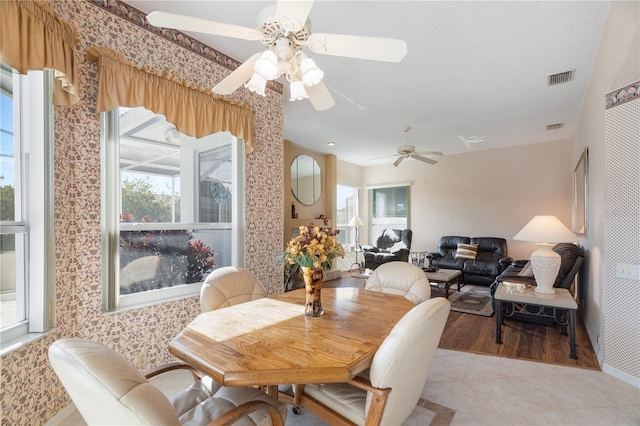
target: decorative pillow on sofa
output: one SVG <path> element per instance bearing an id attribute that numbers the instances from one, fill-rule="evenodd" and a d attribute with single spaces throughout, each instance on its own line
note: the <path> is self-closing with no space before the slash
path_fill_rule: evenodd
<path id="1" fill-rule="evenodd" d="M 455 260 L 475 260 L 477 255 L 478 245 L 476 244 L 465 244 L 459 243 L 461 244 L 457 244 L 457 248 L 456 253 L 454 257 Z"/>

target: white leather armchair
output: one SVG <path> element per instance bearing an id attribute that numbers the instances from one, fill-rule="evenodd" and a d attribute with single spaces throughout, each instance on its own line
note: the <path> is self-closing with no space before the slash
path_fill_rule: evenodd
<path id="1" fill-rule="evenodd" d="M 201 312 L 206 312 L 265 297 L 266 293 L 263 287 L 255 275 L 250 271 L 246 269 L 230 266 L 217 269 L 210 273 L 205 280 L 201 288 L 200 300 Z"/>
<path id="2" fill-rule="evenodd" d="M 54 370 L 87 424 L 134 425 L 223 425 L 232 424 L 240 419 L 243 425 L 283 425 L 287 414 L 286 405 L 251 387 L 221 387 L 212 395 L 199 379 L 188 389 L 178 394 L 171 401 L 129 362 L 120 355 L 99 343 L 82 339 L 60 339 L 49 347 L 49 360 Z M 148 377 L 174 369 L 187 368 L 197 377 L 198 373 L 185 364 L 173 363 L 153 370 Z"/>
<path id="3" fill-rule="evenodd" d="M 425 274 L 422 269 L 408 262 L 395 261 L 385 263 L 381 265 L 372 272 L 365 285 L 365 289 L 380 292 L 401 295 L 416 304 L 422 303 L 430 298 L 431 294 L 431 290 L 429 282 Z"/>
<path id="4" fill-rule="evenodd" d="M 359 376 L 346 383 L 306 384 L 300 399 L 302 407 L 309 410 L 333 425 L 344 424 L 401 425 L 413 411 L 424 387 L 438 344 L 450 310 L 450 302 L 445 298 L 437 297 L 419 304 L 406 314 L 396 325 L 375 354 L 367 377 Z"/>

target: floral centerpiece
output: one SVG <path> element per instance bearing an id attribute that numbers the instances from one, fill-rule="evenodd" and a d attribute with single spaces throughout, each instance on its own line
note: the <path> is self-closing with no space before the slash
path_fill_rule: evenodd
<path id="1" fill-rule="evenodd" d="M 337 237 L 339 230 L 332 231 L 327 225 L 329 221 L 322 217 L 323 227 L 316 226 L 312 223 L 307 226 L 301 226 L 299 229 L 299 235 L 290 240 L 287 245 L 286 250 L 281 254 L 281 258 L 291 265 L 295 265 L 317 269 L 323 269 L 331 266 L 332 260 L 338 256 L 344 258 L 345 254 L 343 246 L 338 242 Z"/>
<path id="2" fill-rule="evenodd" d="M 307 301 L 305 313 L 311 316 L 321 316 L 323 313 L 320 298 L 323 275 L 323 269 L 330 267 L 333 260 L 337 257 L 345 257 L 344 247 L 338 242 L 337 237 L 339 230 L 332 231 L 328 226 L 328 220 L 321 216 L 323 226 L 316 226 L 312 223 L 307 226 L 301 226 L 299 235 L 289 241 L 285 250 L 278 258 L 288 264 L 299 266 L 302 272 L 307 293 Z"/>

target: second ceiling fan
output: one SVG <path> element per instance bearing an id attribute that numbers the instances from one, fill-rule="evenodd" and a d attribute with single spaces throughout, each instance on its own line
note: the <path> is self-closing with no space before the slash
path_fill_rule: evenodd
<path id="1" fill-rule="evenodd" d="M 314 1 L 278 1 L 276 5 L 265 8 L 257 18 L 257 29 L 159 11 L 151 12 L 147 17 L 148 22 L 155 26 L 236 38 L 247 40 L 258 40 L 265 46 L 266 50 L 255 53 L 213 88 L 214 92 L 221 95 L 230 95 L 243 85 L 253 92 L 265 96 L 266 82 L 284 76 L 289 83 L 291 100 L 309 99 L 316 110 L 325 110 L 330 108 L 336 103 L 323 82 L 324 73 L 309 56 L 301 50 L 306 46 L 312 53 L 398 63 L 407 54 L 407 46 L 404 40 L 386 38 L 320 33 L 311 33 L 311 25 L 308 17 Z"/>
<path id="2" fill-rule="evenodd" d="M 393 162 L 393 166 L 397 167 L 403 160 L 411 158 L 432 165 L 437 164 L 438 161 L 428 157 L 433 156 L 443 156 L 443 153 L 438 151 L 433 151 L 415 152 L 415 146 L 407 144 L 407 133 L 410 129 L 410 127 L 406 127 L 404 130 L 405 134 L 405 144 L 397 148 L 397 152 L 395 155 L 391 155 L 372 159 L 370 160 L 375 160 L 397 156 L 396 160 Z"/>

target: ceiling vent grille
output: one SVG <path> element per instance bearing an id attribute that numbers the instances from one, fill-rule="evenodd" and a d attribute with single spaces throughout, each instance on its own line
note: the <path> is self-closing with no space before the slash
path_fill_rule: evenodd
<path id="1" fill-rule="evenodd" d="M 554 124 L 548 125 L 546 127 L 547 130 L 553 130 L 560 129 L 564 127 L 564 123 L 558 123 Z"/>
<path id="2" fill-rule="evenodd" d="M 573 80 L 575 72 L 575 70 L 570 70 L 572 71 L 568 71 L 551 75 L 548 76 L 548 84 L 549 86 L 566 83 Z"/>

